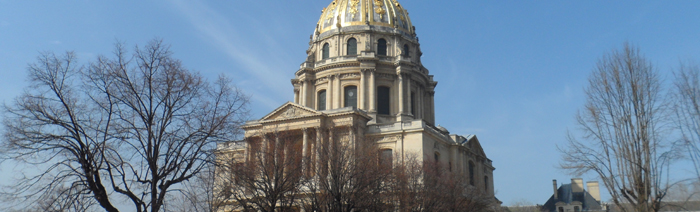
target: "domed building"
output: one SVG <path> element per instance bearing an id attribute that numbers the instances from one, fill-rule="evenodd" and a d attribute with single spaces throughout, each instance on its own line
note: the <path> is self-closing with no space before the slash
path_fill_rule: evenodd
<path id="1" fill-rule="evenodd" d="M 397 0 L 334 0 L 324 9 L 311 37 L 306 59 L 295 73 L 292 80 L 294 101 L 284 104 L 259 120 L 249 122 L 243 127 L 247 141 L 256 140 L 267 142 L 264 135 L 281 132 L 299 135 L 298 148 L 302 155 L 310 156 L 319 145 L 334 141 L 370 140 L 380 145 L 381 155 L 388 156 L 393 163 L 398 163 L 410 155 L 418 155 L 420 160 L 437 162 L 451 171 L 467 177 L 466 181 L 490 195 L 494 196 L 493 167 L 492 162 L 486 155 L 475 135 L 462 135 L 450 134 L 446 128 L 436 125 L 434 96 L 437 83 L 427 68 L 422 65 L 420 43 L 407 11 Z M 234 142 L 219 146 L 219 151 L 246 155 L 247 145 Z M 346 129 L 345 133 L 335 133 L 338 129 Z"/>

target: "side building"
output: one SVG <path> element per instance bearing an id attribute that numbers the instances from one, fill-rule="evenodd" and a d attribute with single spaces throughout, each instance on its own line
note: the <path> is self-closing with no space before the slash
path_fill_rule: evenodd
<path id="1" fill-rule="evenodd" d="M 546 202 L 543 207 L 547 212 L 579 212 L 583 211 L 596 212 L 604 212 L 606 210 L 601 203 L 599 185 L 597 181 L 588 181 L 585 186 L 582 178 L 572 178 L 570 184 L 563 184 L 557 188 L 557 181 L 553 179 L 553 185 L 554 193 Z"/>

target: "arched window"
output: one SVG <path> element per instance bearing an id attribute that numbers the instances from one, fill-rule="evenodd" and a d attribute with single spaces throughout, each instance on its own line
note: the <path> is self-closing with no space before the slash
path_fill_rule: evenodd
<path id="1" fill-rule="evenodd" d="M 329 44 L 327 43 L 323 45 L 322 52 L 322 59 L 324 59 L 324 60 L 329 58 Z"/>
<path id="2" fill-rule="evenodd" d="M 474 178 L 474 163 L 471 161 L 469 161 L 469 181 L 470 185 L 474 186 L 475 185 Z"/>
<path id="3" fill-rule="evenodd" d="M 580 210 L 579 206 L 574 206 L 574 212 L 580 212 Z"/>
<path id="4" fill-rule="evenodd" d="M 387 41 L 384 39 L 379 39 L 378 41 L 377 54 L 379 55 L 386 56 L 387 54 Z"/>
<path id="5" fill-rule="evenodd" d="M 317 93 L 317 110 L 326 110 L 326 90 L 322 90 Z"/>
<path id="6" fill-rule="evenodd" d="M 380 154 L 381 154 L 379 160 L 380 158 L 380 164 L 383 165 L 391 167 L 393 164 L 393 151 L 390 149 L 384 149 L 386 150 L 382 150 Z"/>
<path id="7" fill-rule="evenodd" d="M 347 42 L 347 55 L 354 56 L 352 55 L 357 55 L 357 40 L 354 38 L 350 38 Z"/>
<path id="8" fill-rule="evenodd" d="M 344 100 L 344 107 L 357 107 L 357 87 L 355 86 L 346 86 L 344 91 L 345 95 Z"/>
<path id="9" fill-rule="evenodd" d="M 380 114 L 386 115 L 390 115 L 390 87 L 380 86 L 377 89 L 377 113 Z"/>
<path id="10" fill-rule="evenodd" d="M 406 43 L 403 47 L 403 56 L 409 57 L 410 55 L 409 47 Z"/>
<path id="11" fill-rule="evenodd" d="M 560 212 L 564 212 L 564 211 L 563 207 L 559 207 L 558 210 Z"/>

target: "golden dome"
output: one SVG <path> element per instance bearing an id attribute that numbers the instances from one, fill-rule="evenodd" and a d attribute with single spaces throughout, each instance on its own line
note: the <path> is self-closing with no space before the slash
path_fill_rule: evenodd
<path id="1" fill-rule="evenodd" d="M 395 28 L 408 34 L 413 36 L 413 31 L 411 22 L 407 12 L 397 0 L 334 0 L 328 7 L 324 8 L 316 29 L 316 33 L 319 34 L 335 29 L 352 26 L 367 25 Z"/>

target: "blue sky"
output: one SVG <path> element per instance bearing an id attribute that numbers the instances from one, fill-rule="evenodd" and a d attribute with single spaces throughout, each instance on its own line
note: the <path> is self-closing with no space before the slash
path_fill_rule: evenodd
<path id="1" fill-rule="evenodd" d="M 477 135 L 496 168 L 494 179 L 498 197 L 507 205 L 520 200 L 543 204 L 552 193 L 551 179 L 567 182 L 572 176 L 556 168 L 560 156 L 555 146 L 564 144 L 567 129 L 575 133 L 574 113 L 584 105 L 583 87 L 598 58 L 627 41 L 638 46 L 670 82 L 670 72 L 682 60 L 700 58 L 700 1 L 681 0 L 671 1 L 436 1 L 399 0 L 410 14 L 420 40 L 424 64 L 439 83 L 436 89 L 436 122 L 454 133 Z M 332 0 L 286 1 L 242 0 L 236 1 L 104 1 L 84 0 L 62 1 L 18 1 L 0 0 L 0 100 L 8 103 L 27 86 L 26 68 L 41 51 L 75 51 L 82 62 L 91 61 L 96 55 L 110 55 L 116 41 L 126 42 L 128 46 L 141 45 L 156 37 L 164 39 L 186 67 L 200 72 L 212 80 L 219 74 L 227 74 L 252 97 L 253 118 L 259 118 L 294 97 L 290 80 L 304 58 L 310 36 L 323 9 Z M 22 168 L 4 165 L 0 171 L 3 182 L 12 177 L 8 171 Z M 673 171 L 672 176 L 683 176 L 687 171 L 679 169 Z M 583 176 L 585 181 L 595 180 L 594 176 Z"/>

